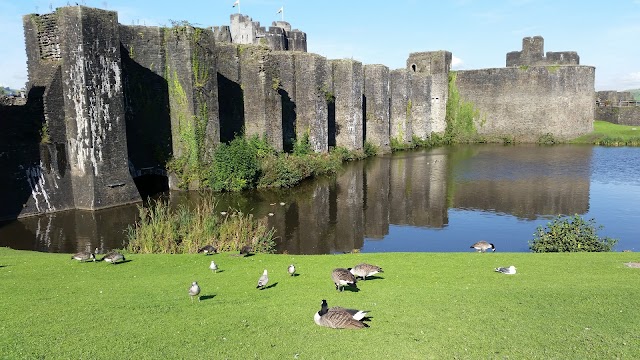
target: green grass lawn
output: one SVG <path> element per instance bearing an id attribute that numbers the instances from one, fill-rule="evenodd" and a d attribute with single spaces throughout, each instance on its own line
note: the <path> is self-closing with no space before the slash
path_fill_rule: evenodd
<path id="1" fill-rule="evenodd" d="M 491 358 L 532 359 L 640 358 L 640 269 L 625 267 L 624 262 L 640 262 L 639 253 L 575 253 L 553 254 L 514 253 L 402 253 L 325 255 L 259 255 L 243 258 L 226 255 L 127 255 L 128 262 L 116 265 L 105 263 L 77 263 L 67 254 L 38 253 L 0 248 L 0 358 L 141 359 L 189 358 L 232 359 L 487 359 Z M 340 330 L 318 327 L 312 320 L 323 298 L 331 305 L 371 310 L 370 328 L 359 330 Z M 360 292 L 337 292 L 329 276 L 334 267 L 351 267 L 360 262 L 371 262 L 386 270 L 378 278 L 358 282 Z M 187 290 L 193 280 L 202 287 L 202 302 L 190 301 Z M 262 291 L 255 288 L 263 269 L 268 269 L 271 287 Z M 516 265 L 517 275 L 504 275 L 492 271 L 497 266 Z M 296 264 L 300 276 L 290 277 L 286 270 L 291 262 Z M 221 269 L 215 275 L 207 267 L 213 258 Z"/>
<path id="2" fill-rule="evenodd" d="M 640 127 L 636 126 L 630 126 L 614 124 L 609 122 L 596 120 L 594 123 L 594 131 L 591 133 L 573 140 L 572 143 L 582 143 L 604 145 L 627 145 L 636 146 L 640 145 Z"/>

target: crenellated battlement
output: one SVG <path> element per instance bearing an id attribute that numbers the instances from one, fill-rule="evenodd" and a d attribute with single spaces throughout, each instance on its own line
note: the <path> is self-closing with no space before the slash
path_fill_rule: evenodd
<path id="1" fill-rule="evenodd" d="M 522 41 L 522 50 L 507 53 L 506 58 L 506 67 L 529 66 L 567 65 L 579 65 L 579 57 L 577 53 L 573 51 L 553 52 L 548 52 L 544 55 L 544 39 L 540 36 L 535 36 L 533 37 L 525 37 Z"/>
<path id="2" fill-rule="evenodd" d="M 235 44 L 254 45 L 262 45 L 267 46 L 270 50 L 281 51 L 279 50 L 300 51 L 307 52 L 307 46 L 306 33 L 296 29 L 291 30 L 291 25 L 285 21 L 274 21 L 271 26 L 267 29 L 261 26 L 260 22 L 254 21 L 250 16 L 241 14 L 232 14 L 230 17 L 230 24 L 229 28 L 230 42 Z M 222 33 L 226 30 L 220 27 L 217 33 Z M 220 36 L 221 39 L 225 38 Z"/>

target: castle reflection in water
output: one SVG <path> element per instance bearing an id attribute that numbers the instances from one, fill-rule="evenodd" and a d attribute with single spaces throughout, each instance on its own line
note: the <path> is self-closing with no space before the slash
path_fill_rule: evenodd
<path id="1" fill-rule="evenodd" d="M 439 229 L 448 226 L 448 209 L 460 209 L 507 214 L 527 221 L 562 214 L 585 214 L 589 209 L 589 196 L 592 150 L 591 146 L 483 145 L 468 145 L 398 153 L 347 164 L 337 176 L 307 181 L 293 189 L 217 195 L 220 209 L 232 208 L 252 213 L 257 217 L 263 217 L 275 228 L 278 239 L 278 252 L 293 254 L 321 254 L 347 252 L 363 248 L 365 239 L 384 241 L 391 225 L 404 225 L 421 228 Z M 112 248 L 122 248 L 126 239 L 126 227 L 137 219 L 138 210 L 134 205 L 93 212 L 71 211 L 3 223 L 0 228 L 0 246 L 54 252 L 69 252 L 98 248 L 104 252 Z M 201 195 L 197 193 L 171 193 L 171 204 L 196 203 Z"/>

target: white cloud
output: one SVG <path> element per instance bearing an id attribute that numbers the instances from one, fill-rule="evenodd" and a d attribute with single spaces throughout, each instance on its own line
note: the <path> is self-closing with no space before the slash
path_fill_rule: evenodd
<path id="1" fill-rule="evenodd" d="M 452 56 L 452 59 L 451 66 L 453 70 L 459 70 L 462 66 L 464 63 L 465 62 L 461 59 L 455 56 Z"/>
<path id="2" fill-rule="evenodd" d="M 636 72 L 634 72 L 623 75 L 620 80 L 620 87 L 624 89 L 635 89 L 640 88 L 640 71 Z"/>

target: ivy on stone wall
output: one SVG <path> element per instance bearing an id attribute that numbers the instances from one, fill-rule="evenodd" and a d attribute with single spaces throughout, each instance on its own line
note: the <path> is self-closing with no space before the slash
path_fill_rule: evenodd
<path id="1" fill-rule="evenodd" d="M 450 71 L 449 74 L 448 98 L 446 108 L 446 127 L 445 134 L 451 141 L 458 142 L 465 142 L 472 138 L 477 134 L 477 130 L 475 126 L 474 120 L 479 119 L 480 115 L 479 110 L 475 109 L 474 104 L 461 99 L 456 84 L 457 73 L 454 71 Z"/>

